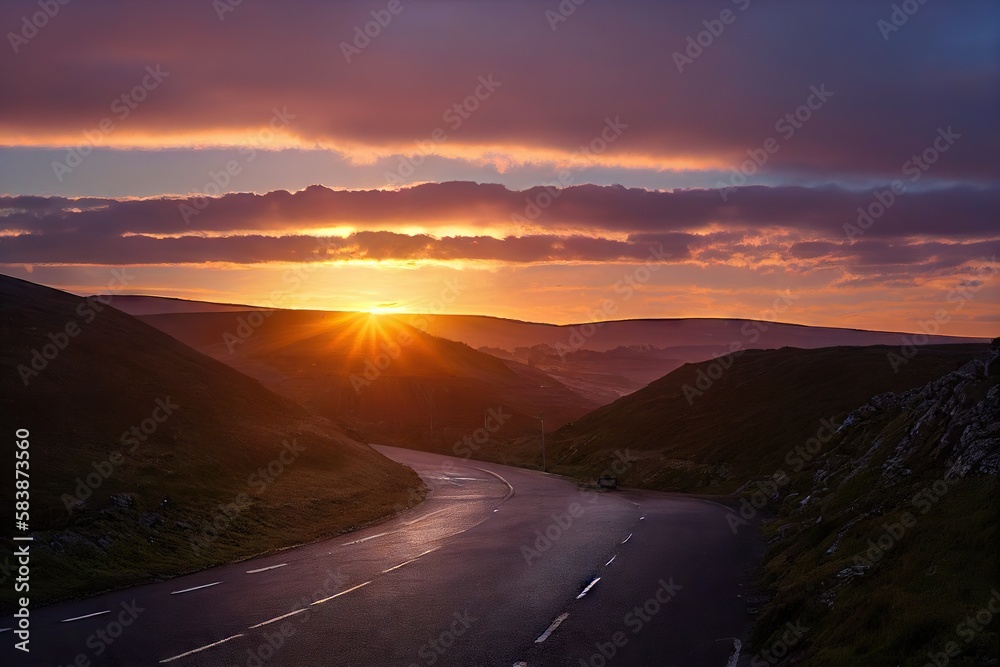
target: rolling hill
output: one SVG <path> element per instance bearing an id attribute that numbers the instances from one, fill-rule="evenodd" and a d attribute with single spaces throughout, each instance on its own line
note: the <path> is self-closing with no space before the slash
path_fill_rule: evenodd
<path id="1" fill-rule="evenodd" d="M 900 333 L 799 325 L 777 322 L 740 319 L 709 318 L 639 319 L 561 325 L 543 324 L 481 316 L 441 315 L 430 319 L 427 329 L 430 334 L 464 342 L 473 347 L 496 347 L 513 351 L 516 347 L 551 346 L 557 353 L 578 350 L 608 351 L 623 346 L 645 345 L 665 349 L 684 361 L 698 361 L 729 352 L 731 344 L 738 342 L 745 349 L 774 349 L 782 347 L 814 348 L 840 346 L 899 345 Z M 982 340 L 944 336 L 933 336 L 928 339 L 928 344 L 940 344 L 973 342 L 988 343 L 987 338 Z"/>
<path id="2" fill-rule="evenodd" d="M 696 362 L 727 354 L 737 345 L 742 349 L 813 348 L 840 346 L 901 345 L 905 334 L 735 319 L 657 319 L 593 322 L 565 325 L 546 324 L 475 315 L 390 315 L 381 317 L 382 322 L 391 318 L 401 325 L 419 321 L 421 330 L 430 335 L 467 344 L 471 347 L 498 357 L 533 367 L 597 404 L 605 404 L 639 389 L 687 362 Z M 148 296 L 123 295 L 115 297 L 116 307 L 138 316 L 174 313 L 229 312 L 255 309 L 251 307 Z M 989 340 L 932 335 L 927 344 L 985 343 Z"/>
<path id="3" fill-rule="evenodd" d="M 265 389 L 259 382 L 199 353 L 154 328 L 95 299 L 86 299 L 9 277 L 0 277 L 0 337 L 3 357 L 2 398 L 5 431 L 12 437 L 25 428 L 30 456 L 30 533 L 35 537 L 32 565 L 45 575 L 32 580 L 32 603 L 49 602 L 181 573 L 342 532 L 376 520 L 419 499 L 423 484 L 411 470 L 390 461 L 290 400 Z M 0 489 L 6 507 L 13 506 L 12 483 Z M 14 470 L 14 447 L 5 447 L 5 462 Z M 5 604 L 14 588 L 4 587 Z"/>
<path id="4" fill-rule="evenodd" d="M 627 485 L 666 490 L 729 494 L 747 479 L 771 473 L 785 465 L 788 450 L 797 446 L 814 447 L 816 439 L 823 443 L 847 413 L 876 394 L 915 388 L 965 363 L 987 345 L 950 345 L 921 347 L 916 355 L 894 369 L 889 356 L 900 349 L 879 346 L 803 349 L 751 350 L 729 358 L 685 365 L 638 391 L 592 412 L 547 436 L 550 469 L 591 479 L 615 461 L 615 452 L 629 451 L 635 459 L 618 478 Z M 538 437 L 508 444 L 505 455 L 535 462 L 540 446 Z"/>
<path id="5" fill-rule="evenodd" d="M 457 442 L 483 428 L 492 439 L 539 432 L 538 413 L 544 414 L 548 424 L 563 424 L 596 407 L 598 403 L 572 390 L 545 373 L 526 364 L 497 358 L 460 343 L 431 336 L 395 318 L 359 313 L 278 310 L 260 313 L 176 313 L 145 316 L 141 319 L 185 343 L 257 379 L 274 390 L 297 401 L 314 413 L 338 421 L 366 439 L 398 443 L 454 454 Z"/>

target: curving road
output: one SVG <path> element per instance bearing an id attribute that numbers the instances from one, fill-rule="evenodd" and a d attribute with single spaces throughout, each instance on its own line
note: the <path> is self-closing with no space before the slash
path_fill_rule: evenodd
<path id="1" fill-rule="evenodd" d="M 707 501 L 653 492 L 598 492 L 579 490 L 574 482 L 553 475 L 403 449 L 378 447 L 384 454 L 416 469 L 431 489 L 425 503 L 380 525 L 324 541 L 166 581 L 33 611 L 31 660 L 12 648 L 12 634 L 3 632 L 2 664 L 58 665 L 293 666 L 571 665 L 733 666 L 749 623 L 742 593 L 754 545 L 750 529 L 734 537 L 725 520 L 726 507 Z M 9 616 L 0 628 L 12 626 Z"/>

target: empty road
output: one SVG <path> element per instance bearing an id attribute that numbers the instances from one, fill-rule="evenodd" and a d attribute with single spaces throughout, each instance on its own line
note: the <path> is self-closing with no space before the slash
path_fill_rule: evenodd
<path id="1" fill-rule="evenodd" d="M 381 446 L 381 452 L 417 470 L 431 489 L 425 502 L 382 524 L 310 545 L 153 584 L 33 610 L 31 656 L 14 650 L 12 633 L 4 631 L 0 663 L 21 665 L 317 666 L 480 666 L 631 665 L 731 667 L 749 624 L 743 595 L 754 539 L 748 528 L 735 537 L 725 521 L 726 508 L 711 502 L 659 492 L 587 492 L 564 478 L 505 466 Z M 0 629 L 13 626 L 9 617 L 0 622 Z"/>

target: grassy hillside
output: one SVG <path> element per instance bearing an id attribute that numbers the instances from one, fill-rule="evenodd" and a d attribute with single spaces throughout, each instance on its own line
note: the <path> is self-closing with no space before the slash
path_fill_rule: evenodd
<path id="1" fill-rule="evenodd" d="M 318 311 L 275 311 L 269 314 L 233 313 L 166 314 L 143 317 L 144 321 L 209 355 L 257 379 L 275 391 L 295 400 L 316 414 L 345 423 L 354 432 L 372 441 L 390 442 L 450 453 L 455 442 L 484 426 L 487 411 L 501 409 L 507 417 L 492 437 L 509 437 L 534 432 L 539 427 L 534 415 L 543 410 L 555 424 L 568 422 L 598 405 L 542 372 L 521 363 L 502 360 L 459 343 L 431 336 L 397 319 L 360 313 L 337 313 Z"/>
<path id="2" fill-rule="evenodd" d="M 104 304 L 7 277 L 0 277 L 0 337 L 4 372 L 0 379 L 4 430 L 11 439 L 18 428 L 30 431 L 31 531 L 35 538 L 33 604 L 174 575 L 333 534 L 373 521 L 410 502 L 421 485 L 413 471 L 392 462 L 253 380 L 195 351 L 163 333 Z M 4 508 L 13 506 L 12 484 L 0 486 Z M 4 447 L 6 470 L 14 469 L 14 447 Z M 3 586 L 4 604 L 9 603 L 12 587 Z"/>
<path id="3" fill-rule="evenodd" d="M 1000 578 L 1000 377 L 995 359 L 992 376 L 985 375 L 983 363 L 972 362 L 916 391 L 878 396 L 850 414 L 842 430 L 819 454 L 797 470 L 788 468 L 789 479 L 779 493 L 765 493 L 769 507 L 778 509 L 778 516 L 764 525 L 770 544 L 763 581 L 769 597 L 757 626 L 752 650 L 763 660 L 767 654 L 781 658 L 774 664 L 828 667 L 851 664 L 897 667 L 996 665 L 1000 652 Z M 789 647 L 780 647 L 788 623 L 809 629 Z"/>
<path id="4" fill-rule="evenodd" d="M 615 460 L 615 450 L 628 450 L 636 459 L 619 478 L 626 485 L 655 489 L 730 494 L 747 479 L 770 473 L 782 465 L 790 447 L 807 444 L 810 438 L 827 435 L 822 418 L 837 424 L 850 411 L 877 393 L 915 388 L 963 364 L 986 345 L 927 346 L 895 371 L 886 356 L 897 347 L 843 347 L 816 349 L 750 350 L 730 359 L 732 365 L 724 369 L 722 360 L 687 364 L 641 390 L 598 409 L 547 436 L 548 461 L 552 470 L 582 477 L 594 477 Z M 501 453 L 508 461 L 539 462 L 540 438 L 530 438 L 508 444 Z"/>

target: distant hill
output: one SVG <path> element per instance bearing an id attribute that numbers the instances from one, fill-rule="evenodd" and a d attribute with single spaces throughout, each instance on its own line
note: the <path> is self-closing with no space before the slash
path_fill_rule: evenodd
<path id="1" fill-rule="evenodd" d="M 729 352 L 731 344 L 738 343 L 746 349 L 774 349 L 782 347 L 794 347 L 806 349 L 837 346 L 900 345 L 901 333 L 798 325 L 776 322 L 760 322 L 743 319 L 710 319 L 706 318 L 625 320 L 565 325 L 542 324 L 482 316 L 438 315 L 429 322 L 427 333 L 464 342 L 473 347 L 493 347 L 512 351 L 517 347 L 530 347 L 541 344 L 551 346 L 558 352 L 585 350 L 605 351 L 624 346 L 648 345 L 663 349 L 686 361 L 698 361 Z M 972 342 L 987 343 L 989 339 L 974 339 L 934 335 L 927 340 L 929 344 L 967 343 Z"/>
<path id="2" fill-rule="evenodd" d="M 926 346 L 895 371 L 887 356 L 899 347 L 843 347 L 814 349 L 751 350 L 732 358 L 728 369 L 718 360 L 685 365 L 648 386 L 584 416 L 546 437 L 549 463 L 557 471 L 586 477 L 598 474 L 615 460 L 615 451 L 628 451 L 637 458 L 619 478 L 623 484 L 654 489 L 730 493 L 745 480 L 783 467 L 788 451 L 828 432 L 821 419 L 836 423 L 875 394 L 915 388 L 967 362 L 987 345 Z M 535 438 L 505 446 L 506 455 L 534 461 L 541 443 Z"/>
<path id="3" fill-rule="evenodd" d="M 13 437 L 19 428 L 30 431 L 30 529 L 35 538 L 32 564 L 42 575 L 32 580 L 32 603 L 48 602 L 189 571 L 341 532 L 372 521 L 414 500 L 423 486 L 412 471 L 389 460 L 256 381 L 204 355 L 113 307 L 13 278 L 0 276 L 0 337 L 4 372 L 0 378 L 4 427 L 10 441 L 3 451 L 8 471 L 14 471 Z M 3 507 L 13 507 L 13 482 L 0 486 Z M 9 601 L 13 588 L 5 585 L 0 600 Z"/>
<path id="4" fill-rule="evenodd" d="M 264 308 L 250 305 L 219 303 L 158 296 L 113 294 L 113 304 L 117 309 L 134 316 L 170 313 L 217 312 L 229 312 L 253 310 L 264 310 Z"/>
<path id="5" fill-rule="evenodd" d="M 455 443 L 487 426 L 493 439 L 538 432 L 541 424 L 534 416 L 544 414 L 547 424 L 553 427 L 578 417 L 599 405 L 539 370 L 515 361 L 506 361 L 475 350 L 464 344 L 431 336 L 392 317 L 321 311 L 274 311 L 270 313 L 179 313 L 144 316 L 143 320 L 183 342 L 255 378 L 276 391 L 301 403 L 314 413 L 343 423 L 369 440 L 390 441 L 454 454 Z M 489 420 L 491 409 L 504 417 Z"/>
<path id="6" fill-rule="evenodd" d="M 563 384 L 601 404 L 606 404 L 635 391 L 682 365 L 684 361 L 676 357 L 674 352 L 648 345 L 623 346 L 605 351 L 582 349 L 560 354 L 551 346 L 540 344 L 530 348 L 518 347 L 511 352 L 501 348 L 484 347 L 479 350 L 501 358 L 518 361 L 543 371 Z"/>
<path id="7" fill-rule="evenodd" d="M 381 316 L 405 324 L 420 320 L 422 332 L 465 344 L 498 357 L 530 365 L 597 404 L 605 404 L 640 388 L 687 362 L 697 362 L 728 353 L 737 345 L 742 349 L 776 349 L 781 347 L 814 348 L 840 346 L 901 345 L 905 334 L 735 319 L 650 319 L 555 325 L 473 315 L 438 315 L 427 317 L 400 314 Z M 189 312 L 217 312 L 250 309 L 237 306 L 143 296 L 115 296 L 116 306 L 135 315 Z M 927 344 L 987 343 L 987 339 L 935 336 L 928 338 Z"/>

